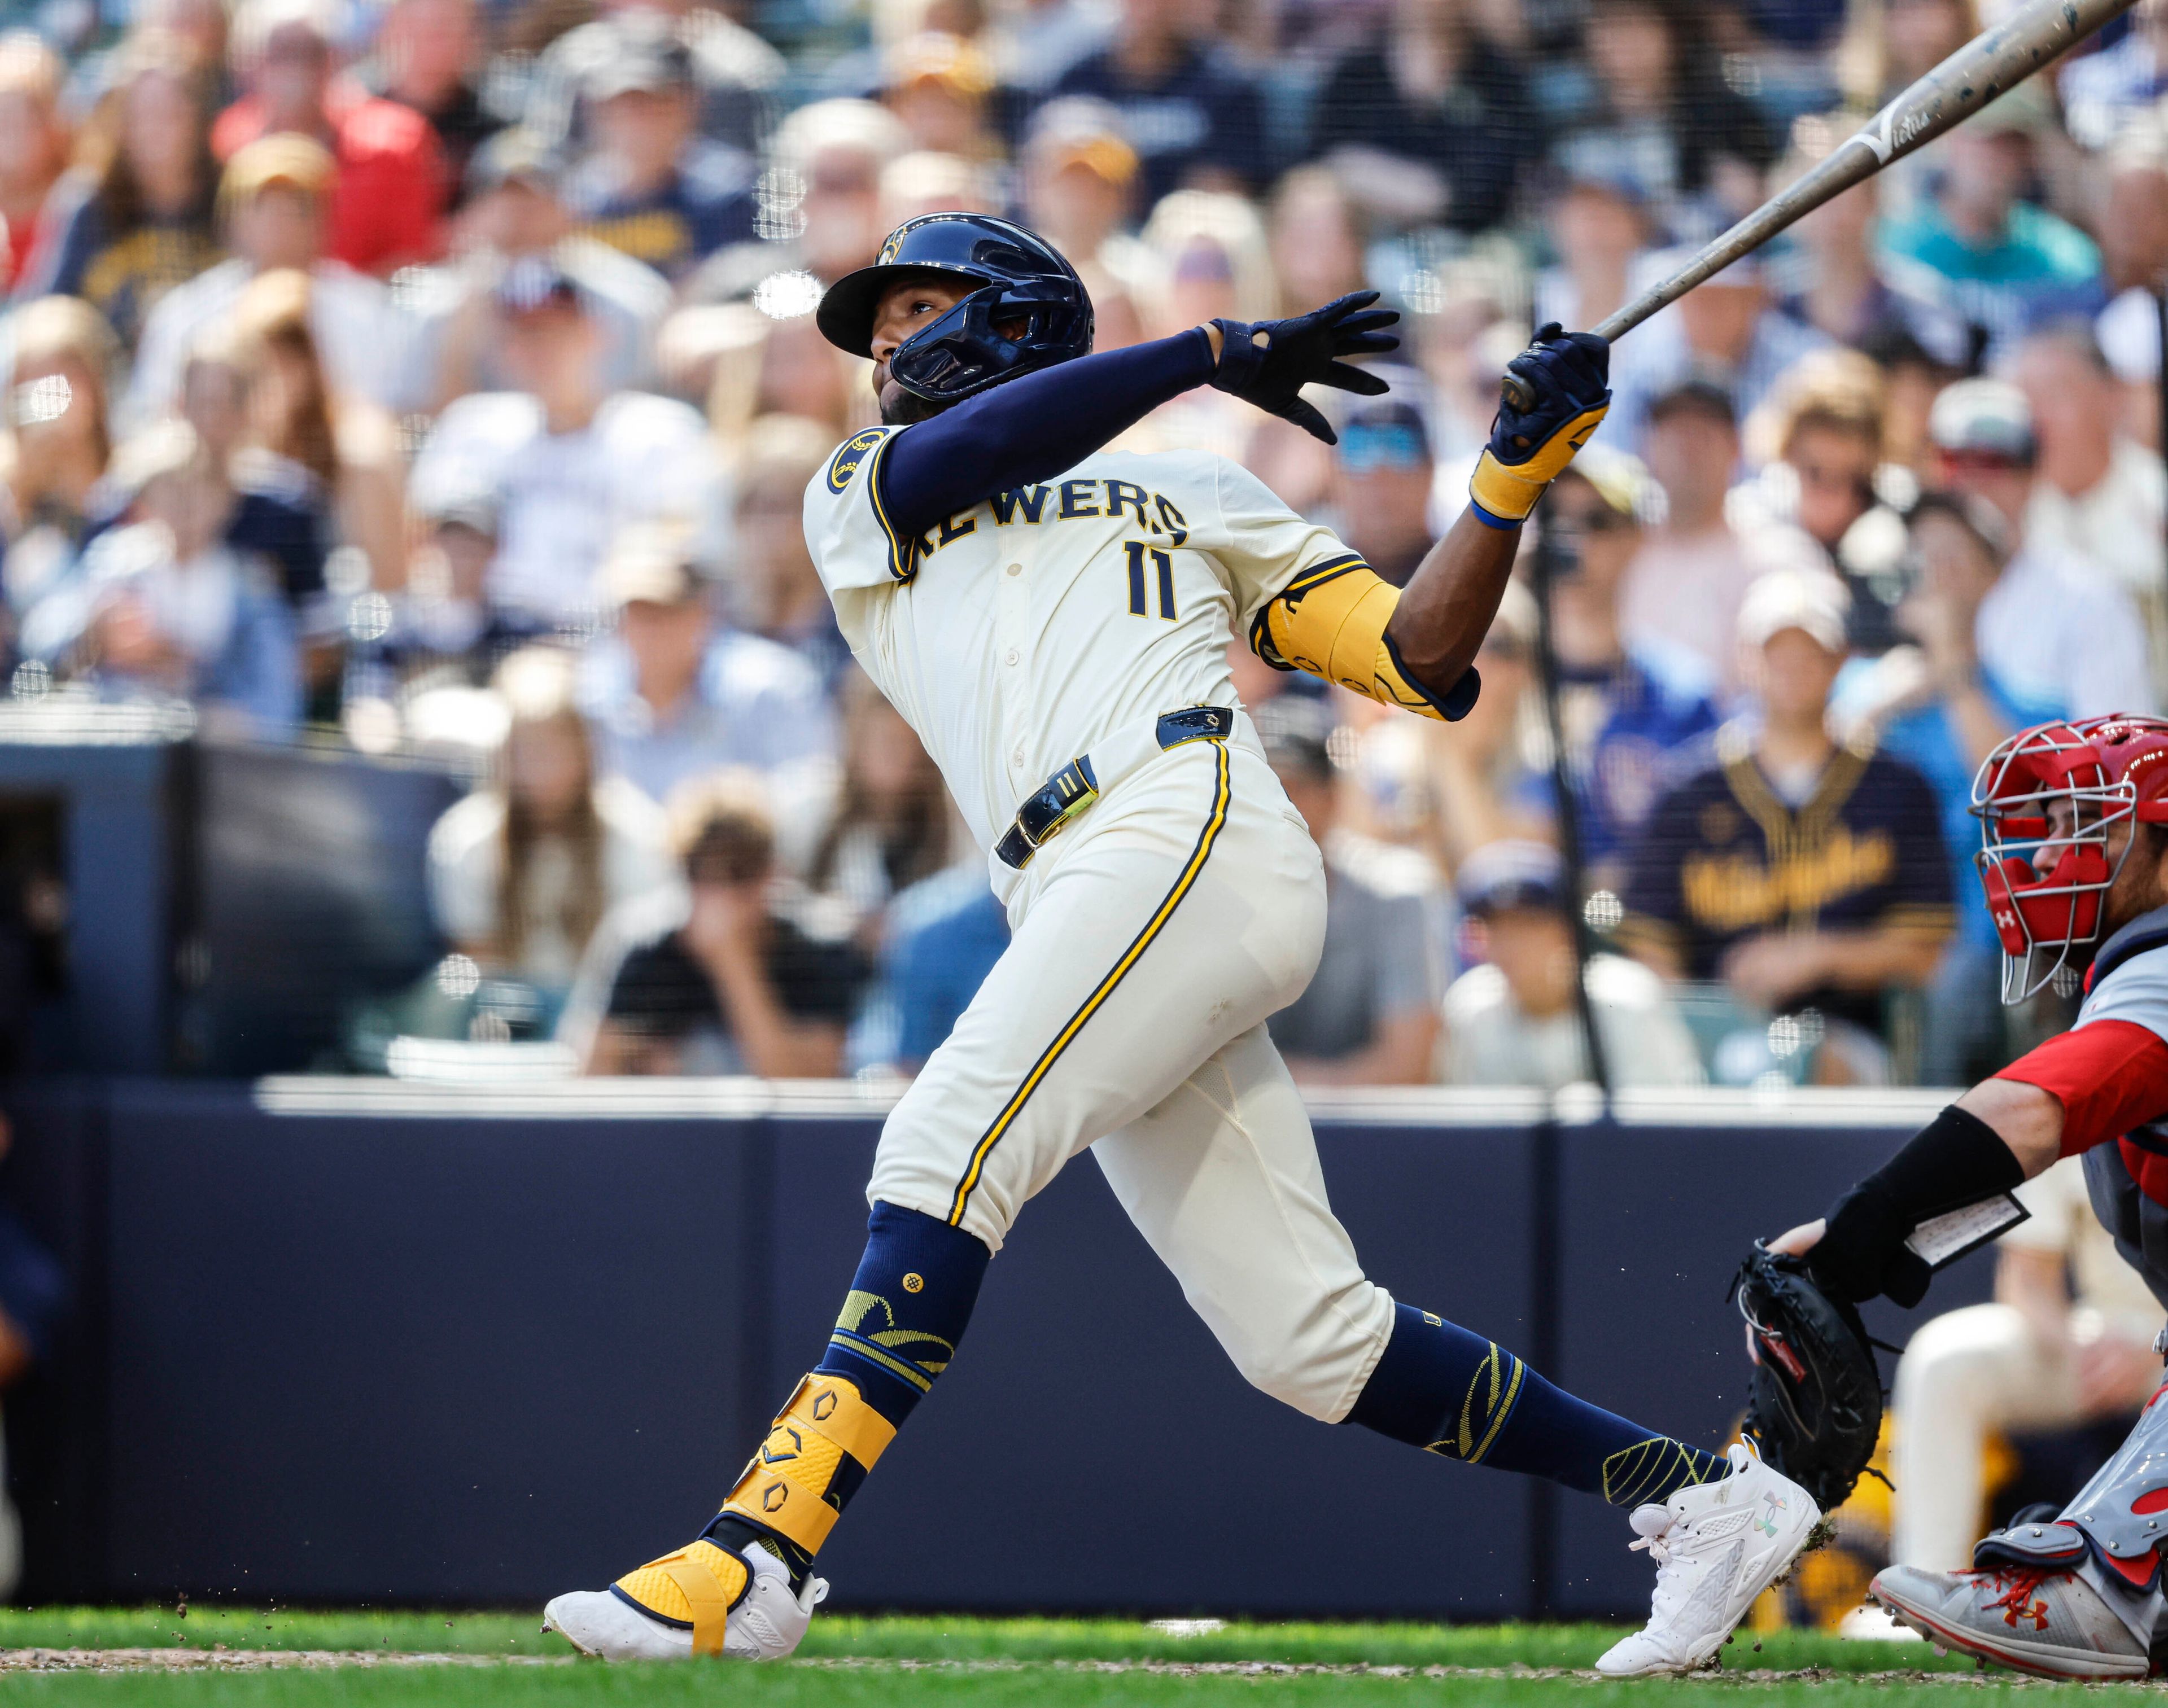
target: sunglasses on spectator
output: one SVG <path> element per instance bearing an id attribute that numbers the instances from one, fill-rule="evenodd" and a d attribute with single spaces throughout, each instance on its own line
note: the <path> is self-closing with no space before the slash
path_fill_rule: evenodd
<path id="1" fill-rule="evenodd" d="M 1411 427 L 1394 424 L 1375 425 L 1352 424 L 1343 429 L 1338 454 L 1343 468 L 1351 474 L 1364 475 L 1388 469 L 1412 469 L 1427 468 L 1430 460 L 1420 434 Z"/>

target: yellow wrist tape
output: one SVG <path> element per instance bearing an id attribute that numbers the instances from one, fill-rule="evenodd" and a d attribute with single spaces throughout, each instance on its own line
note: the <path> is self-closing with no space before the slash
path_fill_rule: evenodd
<path id="1" fill-rule="evenodd" d="M 1525 520 L 1552 480 L 1568 465 L 1607 412 L 1607 402 L 1573 418 L 1549 437 L 1525 460 L 1512 466 L 1501 462 L 1488 448 L 1482 453 L 1470 481 L 1470 497 L 1489 513 L 1506 520 Z"/>
<path id="2" fill-rule="evenodd" d="M 855 1385 L 843 1377 L 818 1372 L 805 1378 L 724 1504 L 723 1509 L 788 1539 L 810 1553 L 816 1553 L 841 1513 L 841 1498 L 877 1461 L 895 1435 L 895 1427 L 865 1403 Z"/>
<path id="3" fill-rule="evenodd" d="M 1386 704 L 1442 720 L 1445 713 L 1437 698 L 1410 680 L 1400 670 L 1384 639 L 1385 631 L 1399 601 L 1400 592 L 1357 558 L 1308 570 L 1267 602 L 1252 626 L 1251 649 L 1268 664 L 1309 673 Z"/>

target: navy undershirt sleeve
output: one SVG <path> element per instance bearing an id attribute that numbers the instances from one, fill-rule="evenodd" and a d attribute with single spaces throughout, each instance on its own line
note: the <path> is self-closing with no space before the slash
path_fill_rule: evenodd
<path id="1" fill-rule="evenodd" d="M 1161 404 L 1209 380 L 1215 369 L 1209 338 L 1202 328 L 1193 328 L 1175 337 L 1076 359 L 998 385 L 894 437 L 876 467 L 882 507 L 901 533 L 915 535 L 1002 491 L 1055 476 L 1098 449 Z"/>

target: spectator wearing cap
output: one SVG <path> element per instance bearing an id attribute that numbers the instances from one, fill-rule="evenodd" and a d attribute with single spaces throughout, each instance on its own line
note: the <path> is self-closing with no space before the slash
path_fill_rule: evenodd
<path id="1" fill-rule="evenodd" d="M 1437 469 L 1426 422 L 1413 396 L 1419 395 L 1420 376 L 1405 369 L 1387 374 L 1395 390 L 1384 396 L 1358 399 L 1348 407 L 1338 426 L 1339 442 L 1334 451 L 1331 500 L 1340 537 L 1384 579 L 1403 587 L 1435 540 L 1428 514 Z"/>
<path id="2" fill-rule="evenodd" d="M 1353 151 L 1350 168 L 1360 174 L 1364 154 L 1415 166 L 1432 180 L 1434 199 L 1447 225 L 1472 233 L 1501 223 L 1538 135 L 1522 72 L 1476 29 L 1466 8 L 1449 0 L 1397 0 L 1373 40 L 1347 53 L 1331 67 L 1315 107 L 1310 151 L 1319 156 Z"/>
<path id="3" fill-rule="evenodd" d="M 2121 428 L 2123 388 L 2112 374 L 2089 327 L 2081 320 L 2032 334 L 2015 351 L 2010 374 L 2026 395 L 2038 448 L 2033 485 L 2022 521 L 2027 546 L 2102 572 L 2122 588 L 2145 618 L 2155 704 L 2168 693 L 2168 554 L 2164 554 L 2164 507 L 2168 493 L 2160 457 Z"/>
<path id="4" fill-rule="evenodd" d="M 1585 1034 L 1574 992 L 1576 958 L 1564 871 L 1557 850 L 1541 843 L 1504 839 L 1475 850 L 1462 865 L 1457 886 L 1460 906 L 1482 948 L 1483 960 L 1455 979 L 1443 996 L 1443 1080 L 1453 1085 L 1519 1087 L 1552 1092 L 1591 1079 Z M 1615 1087 L 1692 1085 L 1703 1078 L 1692 1041 L 1655 973 L 1623 956 L 1599 952 L 1591 957 L 1584 977 L 1611 1081 Z"/>
<path id="5" fill-rule="evenodd" d="M 1273 1040 L 1298 1082 L 1313 1084 L 1403 1085 L 1427 1083 L 1437 1032 L 1437 981 L 1425 891 L 1412 878 L 1421 864 L 1338 832 L 1337 771 L 1328 748 L 1332 719 L 1326 703 L 1283 694 L 1257 710 L 1257 725 L 1275 774 L 1325 856 L 1327 914 L 1323 957 L 1304 995 L 1268 1022 Z"/>
<path id="6" fill-rule="evenodd" d="M 1751 255 L 1735 263 L 1655 316 L 1620 345 L 1610 374 L 1614 400 L 1605 426 L 1617 435 L 1612 443 L 1647 456 L 1642 439 L 1655 399 L 1688 384 L 1715 387 L 1727 396 L 1735 421 L 1743 421 L 1767 397 L 1793 364 L 1830 342 L 1821 332 L 1795 320 L 1773 302 L 1766 270 L 1761 259 Z M 1690 251 L 1675 248 L 1644 259 L 1637 272 L 1636 286 L 1666 276 L 1690 258 Z"/>
<path id="7" fill-rule="evenodd" d="M 593 644 L 581 671 L 579 701 L 593 729 L 599 775 L 626 778 L 660 804 L 690 778 L 723 769 L 742 768 L 763 776 L 830 758 L 837 750 L 834 718 L 816 677 L 800 659 L 771 642 L 717 622 L 714 588 L 697 570 L 681 538 L 665 527 L 627 528 L 614 544 L 601 576 L 601 594 L 617 615 L 616 631 Z"/>
<path id="8" fill-rule="evenodd" d="M 1989 105 L 1940 142 L 1940 172 L 1932 193 L 1907 215 L 1884 220 L 1878 229 L 1878 252 L 1884 273 L 1905 292 L 1933 301 L 1971 325 L 1994 347 L 2050 318 L 2096 308 L 2101 257 L 2091 240 L 2070 224 L 2022 197 L 2034 168 L 2034 132 L 2053 129 L 2053 119 L 2022 98 L 2022 91 Z"/>
<path id="9" fill-rule="evenodd" d="M 1625 455 L 1592 446 L 1552 487 L 1541 518 L 1553 551 L 1552 623 L 1568 771 L 1575 792 L 1582 857 L 1591 887 L 1617 888 L 1623 880 L 1625 861 L 1661 795 L 1707 762 L 1718 718 L 1708 695 L 1714 682 L 1700 661 L 1675 646 L 1629 645 L 1620 631 L 1619 600 L 1625 572 L 1640 548 L 1642 511 L 1650 504 L 1647 473 Z M 1538 812 L 1551 809 L 1549 780 L 1540 779 L 1528 804 Z"/>
<path id="10" fill-rule="evenodd" d="M 2039 445 L 2026 393 L 2002 379 L 1977 379 L 1951 385 L 1937 398 L 1928 421 L 1942 483 L 1952 491 L 1985 501 L 1995 519 L 1982 525 L 1996 534 L 1997 562 L 1989 576 L 1947 576 L 1924 586 L 1913 623 L 1930 654 L 1962 672 L 1969 651 L 2016 708 L 2050 708 L 2037 715 L 2084 718 L 2117 711 L 2147 712 L 2155 704 L 2147 662 L 2144 629 L 2132 604 L 2105 570 L 2027 533 L 2038 483 Z"/>
<path id="11" fill-rule="evenodd" d="M 1687 383 L 1652 400 L 1643 442 L 1643 459 L 1665 496 L 1664 521 L 1645 530 L 1639 550 L 1628 567 L 1619 597 L 1619 625 L 1628 644 L 1657 655 L 1682 649 L 1697 660 L 1720 694 L 1729 694 L 1740 682 L 1737 618 L 1749 586 L 1772 568 L 1814 566 L 1815 549 L 1801 539 L 1763 532 L 1742 536 L 1726 520 L 1725 499 L 1740 452 L 1736 416 L 1728 391 L 1698 381 Z"/>
<path id="12" fill-rule="evenodd" d="M 623 910 L 607 923 L 580 978 L 560 1034 L 579 1048 L 590 1074 L 750 1074 L 774 1079 L 834 1078 L 842 1072 L 847 1029 L 870 968 L 851 942 L 815 936 L 789 915 L 776 875 L 774 820 L 756 782 L 728 773 L 689 786 L 671 805 L 672 836 L 682 867 L 683 888 Z"/>
<path id="13" fill-rule="evenodd" d="M 114 84 L 99 99 L 78 139 L 78 164 L 54 191 L 57 236 L 17 275 L 16 293 L 25 300 L 53 294 L 82 297 L 104 314 L 125 346 L 133 347 L 150 310 L 165 293 L 213 265 L 221 257 L 212 215 L 219 172 L 207 149 L 212 95 L 207 77 L 189 70 L 171 37 L 152 32 L 131 38 L 120 56 Z"/>
<path id="14" fill-rule="evenodd" d="M 484 105 L 476 82 L 486 50 L 476 0 L 393 0 L 385 14 L 370 62 L 361 72 L 361 82 L 375 95 L 412 109 L 428 121 L 441 151 L 456 209 L 470 161 L 478 149 L 505 124 Z"/>
<path id="15" fill-rule="evenodd" d="M 989 127 L 989 103 L 995 92 L 994 70 L 985 55 L 970 40 L 940 30 L 927 30 L 895 42 L 882 57 L 881 100 L 905 126 L 913 149 L 982 162 L 999 159 L 1004 151 Z"/>
<path id="16" fill-rule="evenodd" d="M 1841 583 L 1823 572 L 1777 571 L 1755 583 L 1739 616 L 1739 636 L 1758 712 L 1720 732 L 1716 761 L 1665 796 L 1648 820 L 1631 864 L 1619 941 L 1668 979 L 1719 980 L 1749 1010 L 1779 1016 L 1820 1015 L 1823 1037 L 1811 1069 L 1818 1083 L 1888 1083 L 1886 995 L 1927 984 L 1953 926 L 1951 880 L 1933 792 L 1920 772 L 1862 739 L 1841 747 L 1829 733 L 1828 698 L 1847 655 L 1847 597 Z"/>
<path id="17" fill-rule="evenodd" d="M 284 132 L 313 138 L 331 151 L 337 167 L 330 200 L 324 252 L 359 271 L 387 276 L 400 265 L 433 258 L 443 242 L 442 220 L 452 183 L 442 148 L 428 120 L 412 108 L 372 96 L 358 79 L 340 74 L 329 0 L 246 0 L 236 16 L 233 40 L 234 72 L 247 92 L 219 116 L 211 131 L 211 151 L 226 162 L 250 143 Z"/>
<path id="18" fill-rule="evenodd" d="M 573 281 L 541 257 L 529 257 L 507 266 L 495 294 L 503 327 L 503 363 L 518 390 L 469 394 L 446 406 L 414 462 L 409 487 L 425 505 L 441 490 L 488 491 L 498 514 L 497 549 L 488 577 L 492 620 L 513 629 L 590 633 L 604 605 L 595 577 L 620 531 L 638 522 L 664 523 L 683 530 L 696 556 L 710 560 L 719 536 L 721 490 L 704 420 L 680 401 L 636 391 L 607 390 L 608 330 Z"/>
<path id="19" fill-rule="evenodd" d="M 1152 257 L 1127 230 L 1133 218 L 1140 162 L 1124 135 L 1119 111 L 1103 102 L 1077 96 L 1049 102 L 1034 115 L 1019 156 L 1023 218 L 1030 227 L 1043 233 L 1077 268 L 1092 297 L 1097 328 L 1095 348 L 1119 348 L 1142 337 L 1136 300 L 1150 274 Z"/>
<path id="20" fill-rule="evenodd" d="M 793 208 L 786 198 L 778 205 L 780 216 L 803 218 L 802 231 L 793 243 L 775 245 L 775 268 L 800 267 L 828 284 L 874 260 L 889 229 L 881 218 L 880 180 L 885 165 L 910 151 L 909 133 L 888 109 L 868 100 L 840 98 L 812 103 L 794 111 L 778 130 L 772 158 L 775 166 L 791 176 L 782 182 L 803 189 Z"/>
<path id="21" fill-rule="evenodd" d="M 742 151 L 699 136 L 695 128 L 698 108 L 691 54 L 666 20 L 636 12 L 614 19 L 615 52 L 590 69 L 585 91 L 593 147 L 569 183 L 567 198 L 588 234 L 675 280 L 683 278 L 715 251 L 754 236 L 753 160 Z"/>
<path id="22" fill-rule="evenodd" d="M 217 209 L 231 257 L 167 293 L 147 316 L 121 414 L 130 426 L 156 422 L 174 408 L 187 354 L 215 323 L 230 315 L 258 273 L 296 268 L 311 278 L 308 321 L 334 390 L 393 409 L 404 405 L 411 326 L 380 283 L 325 252 L 330 204 L 338 171 L 328 151 L 310 138 L 281 132 L 246 145 L 227 162 L 221 179 Z"/>
<path id="23" fill-rule="evenodd" d="M 574 284 L 604 336 L 604 382 L 612 391 L 645 385 L 654 381 L 656 336 L 672 304 L 671 284 L 653 268 L 578 231 L 564 193 L 565 167 L 559 154 L 524 126 L 499 131 L 480 147 L 470 164 L 455 255 L 444 263 L 409 276 L 405 294 L 416 321 L 410 393 L 438 408 L 468 392 L 502 390 L 512 384 L 504 360 L 505 326 L 496 292 L 507 267 L 522 260 L 543 259 Z"/>
<path id="24" fill-rule="evenodd" d="M 550 146 L 576 152 L 586 141 L 589 119 L 586 98 L 590 74 L 616 55 L 623 20 L 659 17 L 688 51 L 698 101 L 696 129 L 702 137 L 758 157 L 776 129 L 778 97 L 789 69 L 781 53 L 724 9 L 688 0 L 603 0 L 597 15 L 555 37 L 535 61 L 518 117 Z"/>
<path id="25" fill-rule="evenodd" d="M 1265 132 L 1259 90 L 1252 80 L 1226 61 L 1220 46 L 1200 25 L 1195 10 L 1151 0 L 1120 0 L 1120 21 L 1111 44 L 1067 70 L 1054 87 L 1054 94 L 1089 96 L 1108 102 L 1121 112 L 1128 140 L 1141 162 L 1143 202 L 1149 206 L 1180 186 L 1253 192 L 1268 178 L 1274 165 Z"/>
<path id="26" fill-rule="evenodd" d="M 121 446 L 107 489 L 120 504 L 120 524 L 100 534 L 84 554 L 81 573 L 65 590 L 42 602 L 23 629 L 24 650 L 114 698 L 170 698 L 195 705 L 206 727 L 231 735 L 271 740 L 290 734 L 301 713 L 300 668 L 293 622 L 266 564 L 236 550 L 220 537 L 232 501 L 226 482 L 184 422 L 167 422 Z"/>

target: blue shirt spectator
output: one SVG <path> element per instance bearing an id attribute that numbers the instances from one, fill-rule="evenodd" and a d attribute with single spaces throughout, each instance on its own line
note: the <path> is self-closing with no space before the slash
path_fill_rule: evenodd
<path id="1" fill-rule="evenodd" d="M 887 939 L 879 956 L 878 981 L 869 995 L 850 1054 L 863 1064 L 890 1064 L 914 1074 L 948 1035 L 1010 941 L 1006 912 L 991 892 L 982 863 L 972 860 L 946 869 L 898 893 L 890 905 Z"/>
<path id="2" fill-rule="evenodd" d="M 812 670 L 784 647 L 715 623 L 710 592 L 670 539 L 637 531 L 618 544 L 603 571 L 603 591 L 620 613 L 617 634 L 595 644 L 582 668 L 578 698 L 594 735 L 599 776 L 626 777 L 659 804 L 688 779 L 719 770 L 742 767 L 772 775 L 789 766 L 827 760 L 837 748 L 833 713 Z"/>

